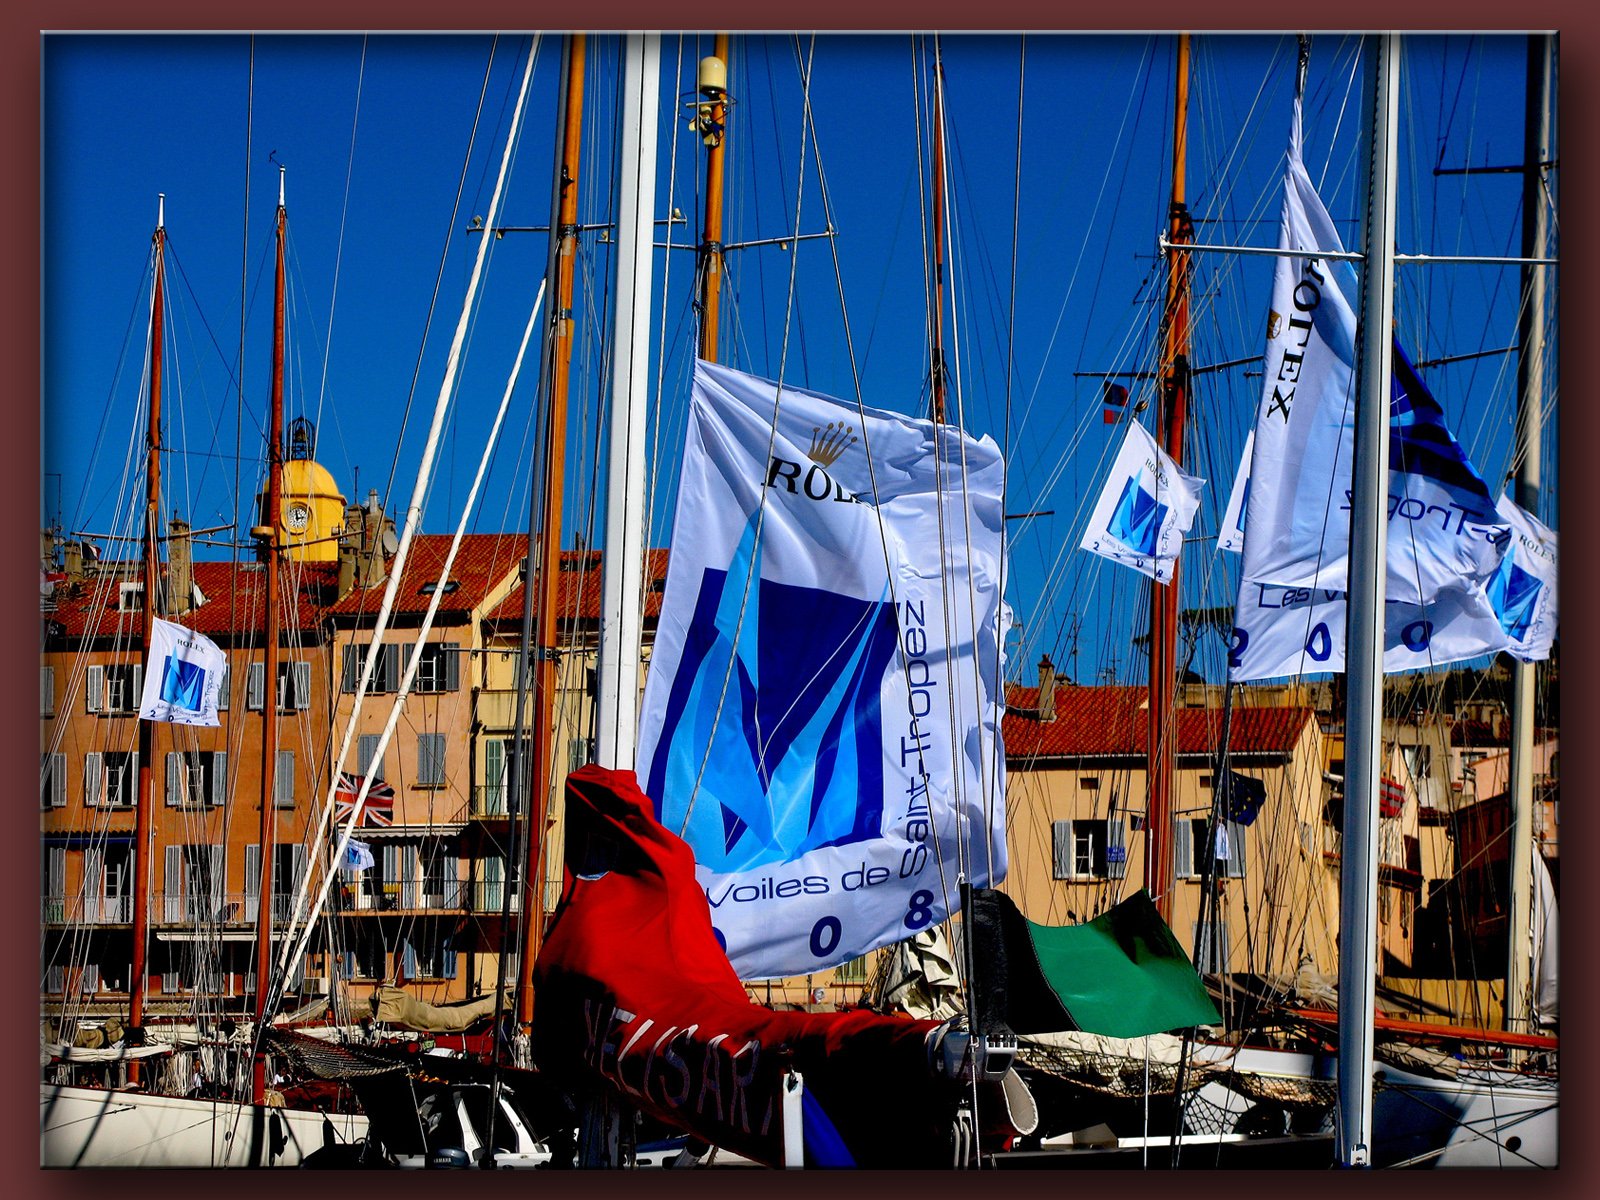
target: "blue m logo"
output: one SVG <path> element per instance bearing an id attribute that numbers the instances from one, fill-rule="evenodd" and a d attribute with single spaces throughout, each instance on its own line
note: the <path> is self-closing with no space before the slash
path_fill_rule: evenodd
<path id="1" fill-rule="evenodd" d="M 814 849 L 877 837 L 882 830 L 883 760 L 880 690 L 897 643 L 894 605 L 759 578 L 759 553 L 753 566 L 745 546 L 729 571 L 705 570 L 653 758 L 647 767 L 647 792 L 656 802 L 663 825 L 684 835 L 702 865 L 723 873 L 791 860 Z"/>
<path id="2" fill-rule="evenodd" d="M 1147 557 L 1156 557 L 1159 535 L 1166 519 L 1169 509 L 1143 488 L 1140 480 L 1137 476 L 1128 480 L 1109 522 L 1108 534 L 1135 553 Z"/>
<path id="3" fill-rule="evenodd" d="M 1544 585 L 1539 578 L 1523 570 L 1514 563 L 1512 554 L 1507 554 L 1498 571 L 1488 586 L 1488 596 L 1503 629 L 1510 638 L 1519 642 L 1524 641 L 1537 612 L 1537 603 Z"/>
<path id="4" fill-rule="evenodd" d="M 199 711 L 203 706 L 206 678 L 206 671 L 200 664 L 170 655 L 164 660 L 159 693 L 161 700 L 177 707 Z"/>

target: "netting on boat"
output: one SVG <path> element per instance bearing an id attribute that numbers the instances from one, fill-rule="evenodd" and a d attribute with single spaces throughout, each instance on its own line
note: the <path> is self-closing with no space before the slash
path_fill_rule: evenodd
<path id="1" fill-rule="evenodd" d="M 374 1076 L 387 1073 L 406 1071 L 404 1065 L 368 1050 L 348 1045 L 328 1042 L 291 1031 L 270 1030 L 263 1035 L 264 1048 L 288 1058 L 299 1074 L 325 1080 L 339 1080 Z"/>

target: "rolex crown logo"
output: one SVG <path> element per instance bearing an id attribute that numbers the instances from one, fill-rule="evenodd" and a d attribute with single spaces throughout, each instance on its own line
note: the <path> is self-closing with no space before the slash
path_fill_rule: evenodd
<path id="1" fill-rule="evenodd" d="M 853 426 L 831 422 L 825 427 L 814 427 L 811 446 L 807 453 L 810 459 L 825 468 L 831 466 L 851 444 L 860 439 L 853 434 Z"/>

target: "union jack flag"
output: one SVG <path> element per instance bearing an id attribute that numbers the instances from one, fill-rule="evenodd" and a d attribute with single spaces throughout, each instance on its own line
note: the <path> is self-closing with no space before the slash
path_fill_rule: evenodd
<path id="1" fill-rule="evenodd" d="M 362 812 L 361 824 L 369 826 L 393 826 L 394 789 L 380 779 L 373 779 Z M 347 772 L 341 772 L 335 795 L 335 821 L 346 822 L 353 811 L 364 777 Z"/>

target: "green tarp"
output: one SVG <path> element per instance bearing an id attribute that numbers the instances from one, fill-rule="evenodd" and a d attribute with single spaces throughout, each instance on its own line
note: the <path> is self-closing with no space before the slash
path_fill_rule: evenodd
<path id="1" fill-rule="evenodd" d="M 1143 889 L 1085 925 L 1043 926 L 1026 919 L 1009 897 L 992 889 L 975 889 L 968 902 L 975 949 L 973 968 L 980 1031 L 1004 1025 L 1018 1034 L 1076 1030 L 1122 1038 L 1140 1037 L 1222 1020 L 1192 964 Z"/>

